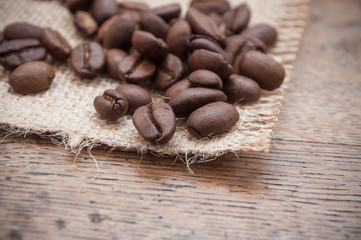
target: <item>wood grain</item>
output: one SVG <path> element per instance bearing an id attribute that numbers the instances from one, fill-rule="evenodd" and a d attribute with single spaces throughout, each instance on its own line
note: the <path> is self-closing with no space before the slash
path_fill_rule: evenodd
<path id="1" fill-rule="evenodd" d="M 90 152 L 97 160 L 100 171 L 98 175 L 93 159 L 86 151 L 77 156 L 57 147 L 48 140 L 33 136 L 9 136 L 0 143 L 0 239 L 202 239 L 361 239 L 361 93 L 360 71 L 361 47 L 361 5 L 359 1 L 324 0 L 314 0 L 311 6 L 311 14 L 302 47 L 288 91 L 269 154 L 247 153 L 240 156 L 228 155 L 209 163 L 192 165 L 193 174 L 188 173 L 183 163 L 171 159 L 146 156 L 141 159 L 136 153 L 112 152 L 107 149 L 94 149 Z"/>

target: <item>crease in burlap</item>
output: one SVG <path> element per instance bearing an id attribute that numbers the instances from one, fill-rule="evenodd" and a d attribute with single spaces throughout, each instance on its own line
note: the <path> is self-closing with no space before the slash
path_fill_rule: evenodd
<path id="1" fill-rule="evenodd" d="M 55 144 L 62 146 L 73 151 L 77 151 L 82 148 L 103 144 L 115 149 L 126 150 L 135 150 L 142 154 L 148 152 L 165 156 L 177 156 L 183 159 L 185 155 L 188 163 L 207 161 L 229 152 L 237 153 L 249 151 L 268 151 L 272 135 L 283 98 L 284 91 L 289 80 L 304 28 L 308 9 L 308 0 L 250 0 L 246 1 L 230 1 L 233 7 L 241 2 L 247 2 L 252 10 L 251 24 L 263 22 L 276 26 L 279 32 L 279 39 L 275 47 L 271 50 L 270 54 L 285 67 L 287 74 L 286 80 L 282 87 L 272 92 L 263 91 L 259 102 L 246 105 L 238 104 L 236 108 L 240 114 L 240 119 L 234 127 L 226 133 L 218 136 L 205 138 L 200 140 L 193 137 L 187 132 L 184 119 L 177 120 L 177 128 L 173 139 L 167 144 L 163 146 L 154 145 L 142 139 L 137 132 L 132 123 L 130 115 L 112 123 L 100 119 L 94 109 L 92 103 L 95 96 L 101 95 L 104 90 L 110 88 L 114 88 L 120 83 L 105 76 L 90 79 L 80 79 L 73 71 L 68 63 L 63 64 L 53 61 L 49 56 L 47 60 L 56 69 L 56 76 L 50 89 L 44 93 L 23 96 L 13 92 L 8 85 L 8 79 L 9 71 L 0 70 L 0 126 L 8 132 L 29 133 L 35 133 L 52 139 Z M 42 27 L 50 27 L 57 30 L 67 38 L 72 47 L 85 40 L 81 37 L 74 26 L 72 14 L 57 1 L 6 0 L 0 2 L 0 29 L 11 22 L 20 21 L 26 21 Z M 154 6 L 170 3 L 166 0 L 155 0 L 148 3 Z M 182 5 L 183 11 L 187 8 L 189 1 L 177 1 Z M 154 101 L 162 101 L 159 97 L 153 94 Z"/>

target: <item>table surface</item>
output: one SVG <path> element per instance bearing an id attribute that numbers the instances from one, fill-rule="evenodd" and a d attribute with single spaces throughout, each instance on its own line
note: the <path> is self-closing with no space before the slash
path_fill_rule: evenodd
<path id="1" fill-rule="evenodd" d="M 287 92 L 269 153 L 246 153 L 239 156 L 228 155 L 208 163 L 192 165 L 193 174 L 189 173 L 182 162 L 175 162 L 171 159 L 145 156 L 141 159 L 136 153 L 112 152 L 107 149 L 94 149 L 90 152 L 96 158 L 100 171 L 99 175 L 93 159 L 86 151 L 76 156 L 57 147 L 49 140 L 34 136 L 8 136 L 0 142 L 0 239 L 199 239 L 361 239 L 361 60 L 361 2 L 357 0 L 314 0 L 310 6 L 310 16 L 292 79 Z"/>

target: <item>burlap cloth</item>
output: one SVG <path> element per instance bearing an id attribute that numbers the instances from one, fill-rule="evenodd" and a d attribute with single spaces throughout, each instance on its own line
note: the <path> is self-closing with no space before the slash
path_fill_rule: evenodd
<path id="1" fill-rule="evenodd" d="M 281 88 L 271 92 L 263 91 L 259 101 L 248 105 L 237 104 L 237 109 L 240 114 L 240 120 L 231 130 L 224 134 L 199 140 L 193 137 L 187 132 L 184 119 L 177 120 L 177 128 L 173 139 L 167 144 L 163 146 L 152 144 L 142 139 L 133 125 L 130 115 L 112 123 L 101 120 L 93 108 L 93 100 L 95 96 L 100 95 L 105 89 L 114 88 L 120 83 L 103 75 L 93 79 L 80 79 L 72 70 L 69 63 L 63 64 L 53 61 L 49 56 L 47 60 L 56 69 L 56 76 L 50 89 L 42 93 L 24 96 L 14 93 L 9 86 L 8 81 L 9 71 L 0 70 L 0 126 L 9 133 L 35 133 L 51 138 L 55 144 L 60 145 L 73 151 L 77 151 L 85 147 L 91 148 L 95 145 L 104 144 L 116 149 L 126 150 L 136 150 L 140 153 L 152 152 L 164 156 L 177 156 L 186 159 L 188 164 L 197 161 L 205 161 L 229 152 L 238 153 L 246 151 L 268 151 L 271 139 L 283 97 L 284 91 L 289 80 L 304 28 L 308 9 L 307 4 L 308 0 L 255 0 L 241 1 L 231 0 L 232 7 L 241 2 L 247 2 L 252 11 L 251 24 L 263 22 L 276 26 L 279 32 L 279 39 L 276 45 L 270 52 L 286 69 L 287 77 Z M 84 40 L 74 27 L 72 14 L 58 1 L 3 0 L 0 3 L 0 29 L 4 28 L 7 24 L 18 21 L 25 21 L 43 27 L 50 27 L 59 31 L 69 42 L 73 47 Z M 169 0 L 146 1 L 152 6 L 167 4 Z M 182 6 L 184 12 L 190 1 L 179 1 Z M 162 100 L 154 94 L 152 98 L 156 101 Z"/>

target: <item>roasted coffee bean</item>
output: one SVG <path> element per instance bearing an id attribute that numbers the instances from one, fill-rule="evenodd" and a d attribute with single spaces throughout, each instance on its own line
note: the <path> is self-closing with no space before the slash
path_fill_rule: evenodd
<path id="1" fill-rule="evenodd" d="M 211 88 L 222 89 L 223 85 L 222 80 L 217 74 L 211 71 L 207 70 L 199 70 L 192 72 L 187 78 L 189 82 L 190 82 L 192 87 L 204 87 Z"/>
<path id="2" fill-rule="evenodd" d="M 227 12 L 230 8 L 229 2 L 226 0 L 192 0 L 190 6 L 193 7 L 202 12 L 208 14 L 212 12 L 214 12 L 220 15 L 222 15 Z"/>
<path id="3" fill-rule="evenodd" d="M 118 7 L 115 1 L 116 0 L 93 0 L 91 7 L 90 12 L 96 21 L 100 24 L 118 13 Z"/>
<path id="4" fill-rule="evenodd" d="M 239 63 L 239 70 L 240 74 L 244 75 L 254 80 L 259 84 L 262 89 L 269 90 L 271 91 L 281 86 L 285 77 L 285 73 L 284 69 L 281 64 L 277 63 L 274 59 L 267 55 L 257 51 L 248 51 L 244 56 Z"/>
<path id="5" fill-rule="evenodd" d="M 195 71 L 201 69 L 206 69 L 218 74 L 222 79 L 226 79 L 232 74 L 233 70 L 232 66 L 227 62 L 221 54 L 215 53 L 204 49 L 201 49 L 194 51 L 189 59 L 189 65 L 192 71 Z"/>
<path id="6" fill-rule="evenodd" d="M 188 11 L 186 15 L 186 19 L 189 23 L 194 33 L 208 36 L 214 39 L 223 45 L 224 45 L 225 40 L 225 36 L 220 30 L 216 24 L 210 17 L 194 8 L 191 7 Z"/>
<path id="7" fill-rule="evenodd" d="M 188 44 L 187 42 L 189 37 L 191 34 L 191 30 L 190 26 L 188 22 L 184 20 L 180 20 L 176 22 L 175 22 L 170 29 L 167 36 L 166 43 L 169 47 L 169 51 L 181 59 L 183 59 L 186 57 Z"/>
<path id="8" fill-rule="evenodd" d="M 18 39 L 36 39 L 40 40 L 41 32 L 41 28 L 38 27 L 28 23 L 16 22 L 18 23 L 13 23 L 6 26 L 4 30 L 4 37 L 9 40 Z"/>
<path id="9" fill-rule="evenodd" d="M 139 30 L 135 31 L 132 37 L 132 43 L 134 47 L 140 54 L 149 59 L 155 60 L 159 59 L 163 59 L 167 54 L 168 52 L 168 48 L 164 41 L 160 38 L 156 38 L 153 34 L 145 31 L 144 31 Z"/>
<path id="10" fill-rule="evenodd" d="M 134 113 L 132 118 L 134 126 L 142 137 L 147 140 L 153 142 L 157 144 L 165 144 L 171 140 L 175 132 L 176 126 L 176 119 L 172 109 L 167 103 L 161 102 L 154 102 L 145 106 L 139 107 Z"/>
<path id="11" fill-rule="evenodd" d="M 23 94 L 40 92 L 49 88 L 55 76 L 55 73 L 52 67 L 48 64 L 44 62 L 40 61 L 33 61 L 21 65 L 14 70 L 11 74 L 9 78 L 9 83 L 15 92 Z"/>
<path id="12" fill-rule="evenodd" d="M 114 121 L 125 115 L 128 110 L 128 106 L 129 106 L 127 99 L 119 92 L 113 89 L 109 89 L 105 91 L 104 92 L 102 96 L 98 96 L 95 98 L 93 103 L 94 107 L 102 119 L 113 121 Z"/>
<path id="13" fill-rule="evenodd" d="M 224 83 L 223 91 L 227 96 L 228 101 L 232 103 L 238 102 L 242 103 L 246 103 L 256 101 L 260 98 L 261 90 L 259 84 L 255 81 L 247 77 L 235 74 L 232 74 Z"/>
<path id="14" fill-rule="evenodd" d="M 273 27 L 267 24 L 258 24 L 244 30 L 241 34 L 244 37 L 255 37 L 259 39 L 268 47 L 272 46 L 276 41 L 277 39 L 278 34 L 276 29 Z"/>
<path id="15" fill-rule="evenodd" d="M 132 83 L 139 84 L 145 82 L 149 80 L 154 76 L 156 69 L 156 68 L 155 64 L 148 60 L 143 58 L 140 55 L 136 54 L 134 55 L 129 55 L 122 60 L 119 64 L 118 69 L 118 74 L 121 79 L 127 82 Z"/>
<path id="16" fill-rule="evenodd" d="M 125 51 L 118 49 L 112 49 L 108 50 L 105 56 L 105 60 L 107 72 L 111 77 L 115 79 L 119 79 L 118 72 L 118 66 L 121 61 L 128 55 Z"/>
<path id="17" fill-rule="evenodd" d="M 71 47 L 65 38 L 58 32 L 49 28 L 44 28 L 41 33 L 41 41 L 48 51 L 52 56 L 54 58 L 60 61 L 65 61 L 69 56 L 71 51 Z"/>
<path id="18" fill-rule="evenodd" d="M 125 2 L 120 2 L 118 5 L 119 11 L 118 9 L 119 14 L 126 14 L 130 15 L 133 19 L 135 21 L 138 23 L 140 22 L 140 18 L 141 12 L 150 10 L 150 8 L 146 3 L 142 2 L 124 1 Z"/>
<path id="19" fill-rule="evenodd" d="M 170 99 L 169 103 L 177 117 L 185 117 L 198 108 L 212 102 L 222 101 L 226 101 L 227 99 L 226 95 L 221 91 L 217 89 L 207 88 L 197 87 L 199 88 L 189 88 L 182 91 L 177 94 Z"/>
<path id="20" fill-rule="evenodd" d="M 74 69 L 81 77 L 94 77 L 100 73 L 103 69 L 105 61 L 104 54 L 101 46 L 96 42 L 88 42 L 77 45 L 71 52 L 71 62 Z"/>
<path id="21" fill-rule="evenodd" d="M 167 22 L 175 18 L 178 18 L 181 12 L 181 8 L 179 3 L 172 3 L 174 4 L 170 4 L 164 5 L 160 7 L 155 8 L 151 11 L 163 19 Z"/>
<path id="22" fill-rule="evenodd" d="M 168 88 L 183 77 L 184 73 L 184 65 L 182 61 L 176 56 L 172 54 L 168 54 L 162 61 L 159 66 L 157 73 L 154 79 L 154 84 L 155 88 L 159 89 L 164 90 Z"/>
<path id="23" fill-rule="evenodd" d="M 4 39 L 3 32 L 0 31 L 0 45 L 2 43 Z"/>
<path id="24" fill-rule="evenodd" d="M 141 14 L 140 26 L 141 24 L 142 29 L 153 34 L 154 35 L 158 38 L 161 38 L 165 40 L 167 35 L 170 28 L 169 24 L 164 21 L 161 17 L 152 12 L 145 12 Z"/>
<path id="25" fill-rule="evenodd" d="M 217 53 L 221 54 L 227 62 L 230 62 L 228 56 L 221 46 L 220 46 L 218 42 L 211 38 L 203 35 L 193 35 L 189 38 L 188 43 L 188 48 L 190 52 L 192 52 L 198 49 L 204 49 Z"/>
<path id="26" fill-rule="evenodd" d="M 46 50 L 42 45 L 39 40 L 35 39 L 16 39 L 18 40 L 13 40 L 5 42 L 0 45 L 0 64 L 5 68 L 11 70 L 24 63 L 37 60 L 41 60 L 45 59 L 46 55 Z"/>
<path id="27" fill-rule="evenodd" d="M 119 92 L 126 98 L 129 104 L 128 112 L 126 113 L 133 114 L 136 109 L 140 107 L 148 104 L 152 102 L 152 100 L 150 94 L 144 89 L 134 84 L 121 84 L 115 89 Z"/>
<path id="28" fill-rule="evenodd" d="M 73 13 L 74 13 L 79 10 L 88 10 L 90 8 L 92 1 L 93 0 L 65 0 L 65 6 Z"/>
<path id="29" fill-rule="evenodd" d="M 179 81 L 174 84 L 169 88 L 167 90 L 164 94 L 165 99 L 165 102 L 169 102 L 169 100 L 175 96 L 180 92 L 191 87 L 191 83 L 187 80 L 189 79 L 184 79 L 180 81 Z"/>
<path id="30" fill-rule="evenodd" d="M 77 27 L 82 35 L 86 37 L 90 37 L 94 35 L 97 31 L 98 27 L 98 25 L 94 18 L 87 12 L 83 11 L 77 11 L 75 15 L 75 23 L 76 27 Z"/>
<path id="31" fill-rule="evenodd" d="M 236 124 L 239 119 L 239 114 L 235 107 L 229 103 L 221 102 L 215 102 L 206 105 L 198 109 L 191 114 L 187 121 L 187 128 L 190 133 L 197 138 L 201 138 L 214 135 L 223 133 L 229 130 Z"/>
<path id="32" fill-rule="evenodd" d="M 227 14 L 225 18 L 226 32 L 227 35 L 232 35 L 240 33 L 241 31 L 247 27 L 250 19 L 251 13 L 247 5 L 248 4 L 243 3 L 235 8 L 235 9 L 230 10 Z"/>

